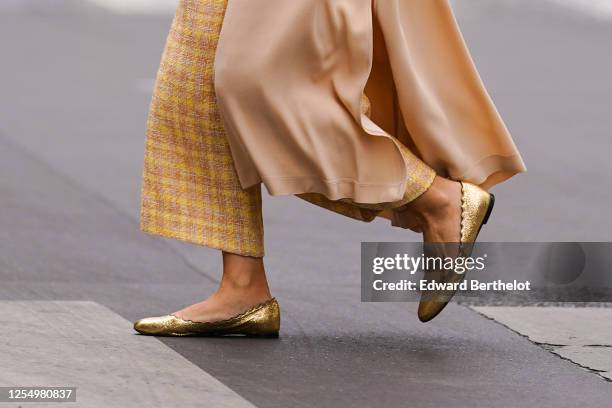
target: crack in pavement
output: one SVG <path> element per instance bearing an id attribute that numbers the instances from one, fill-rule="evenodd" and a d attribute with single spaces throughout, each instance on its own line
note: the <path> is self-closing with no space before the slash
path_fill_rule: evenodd
<path id="1" fill-rule="evenodd" d="M 565 344 L 559 344 L 535 341 L 527 334 L 521 332 L 509 325 L 498 320 L 494 317 L 490 316 L 479 310 L 473 307 L 469 308 L 483 317 L 492 321 L 502 326 L 527 340 L 531 343 L 549 352 L 559 358 L 567 361 L 580 368 L 597 376 L 607 382 L 612 383 L 612 376 L 610 377 L 601 374 L 603 373 L 612 374 L 607 370 L 594 368 L 588 365 L 580 363 L 567 356 L 560 354 L 559 350 L 571 347 L 576 347 L 586 349 L 590 347 L 598 348 L 612 348 L 612 345 L 599 344 L 597 345 L 583 345 L 577 346 Z"/>

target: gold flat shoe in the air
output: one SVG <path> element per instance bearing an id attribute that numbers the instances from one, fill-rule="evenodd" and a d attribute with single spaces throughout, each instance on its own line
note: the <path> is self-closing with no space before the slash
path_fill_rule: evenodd
<path id="1" fill-rule="evenodd" d="M 486 224 L 491 214 L 495 201 L 495 196 L 477 186 L 466 182 L 462 182 L 461 229 L 459 248 L 459 257 L 467 257 L 471 256 L 473 246 L 483 225 Z M 423 293 L 421 299 L 418 310 L 418 317 L 423 322 L 430 321 L 440 313 L 452 298 L 457 290 L 442 290 L 440 291 L 430 291 Z M 444 272 L 436 270 L 433 274 L 437 276 L 436 281 L 448 283 L 460 283 L 464 278 L 464 274 L 459 274 L 452 271 Z"/>
<path id="2" fill-rule="evenodd" d="M 134 329 L 141 334 L 156 336 L 211 336 L 242 335 L 250 337 L 278 337 L 280 326 L 280 310 L 279 305 L 275 298 L 273 298 L 231 318 L 214 322 L 196 322 L 181 319 L 173 315 L 169 315 L 158 317 L 145 318 L 135 322 Z"/>

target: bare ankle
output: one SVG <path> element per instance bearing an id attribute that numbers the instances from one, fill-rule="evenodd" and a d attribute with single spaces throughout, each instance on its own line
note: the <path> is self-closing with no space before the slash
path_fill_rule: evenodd
<path id="1" fill-rule="evenodd" d="M 262 258 L 246 257 L 234 254 L 224 253 L 223 256 L 224 266 L 223 275 L 220 286 L 220 291 L 224 292 L 228 291 L 233 292 L 239 292 L 245 295 L 253 294 L 255 296 L 265 294 L 269 294 L 269 290 Z"/>
<path id="2" fill-rule="evenodd" d="M 457 196 L 460 192 L 458 183 L 441 177 L 436 177 L 431 187 L 425 193 L 409 204 L 410 209 L 419 220 L 422 225 L 427 225 L 435 222 L 455 209 L 458 205 Z"/>

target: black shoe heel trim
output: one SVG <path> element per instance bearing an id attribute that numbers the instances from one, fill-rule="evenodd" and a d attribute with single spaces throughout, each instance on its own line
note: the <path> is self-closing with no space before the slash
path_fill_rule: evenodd
<path id="1" fill-rule="evenodd" d="M 488 221 L 492 212 L 495 202 L 495 198 L 494 194 L 490 194 L 490 200 L 487 211 L 484 218 L 483 223 L 483 224 L 487 224 Z"/>

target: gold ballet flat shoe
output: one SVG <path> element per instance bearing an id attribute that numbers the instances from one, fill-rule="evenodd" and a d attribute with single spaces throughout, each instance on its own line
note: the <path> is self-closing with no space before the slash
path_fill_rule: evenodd
<path id="1" fill-rule="evenodd" d="M 198 322 L 181 319 L 173 315 L 169 315 L 158 317 L 145 318 L 135 322 L 134 329 L 141 334 L 155 336 L 214 336 L 243 335 L 249 337 L 278 337 L 280 326 L 280 308 L 277 299 L 273 298 L 229 319 L 212 322 Z"/>
<path id="2" fill-rule="evenodd" d="M 494 195 L 473 184 L 465 182 L 461 182 L 462 190 L 461 213 L 461 228 L 459 248 L 459 257 L 467 257 L 471 256 L 474 244 L 481 229 L 488 221 L 495 203 L 495 199 Z M 418 310 L 418 317 L 423 322 L 428 322 L 437 316 L 449 302 L 455 294 L 457 290 L 440 290 L 438 291 L 428 291 L 422 294 Z M 436 275 L 435 281 L 446 283 L 461 283 L 464 278 L 464 274 L 459 274 L 452 271 L 434 271 L 433 275 Z"/>

